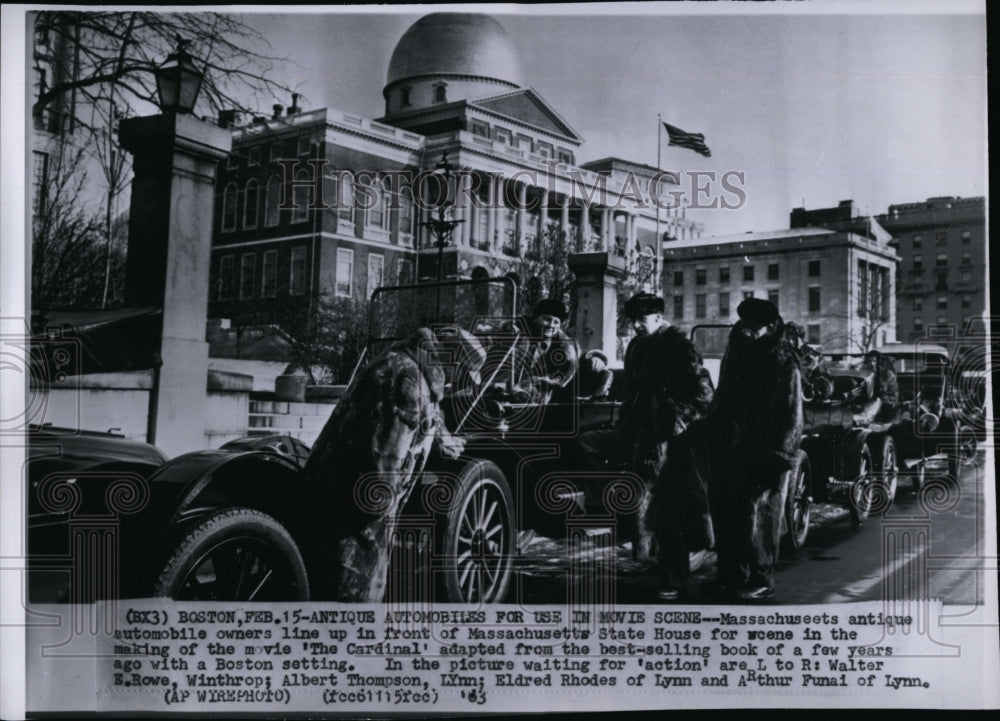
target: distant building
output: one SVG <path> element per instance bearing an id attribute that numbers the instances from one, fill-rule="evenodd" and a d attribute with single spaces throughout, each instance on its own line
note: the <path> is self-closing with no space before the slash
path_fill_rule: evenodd
<path id="1" fill-rule="evenodd" d="M 879 223 L 895 236 L 900 257 L 898 281 L 899 293 L 897 320 L 899 338 L 907 341 L 925 337 L 929 328 L 936 327 L 935 334 L 950 334 L 952 329 L 957 337 L 967 332 L 982 332 L 979 323 L 988 309 L 985 214 L 985 198 L 933 197 L 924 201 L 890 206 L 888 213 L 878 217 Z"/>
<path id="2" fill-rule="evenodd" d="M 766 298 L 775 303 L 785 320 L 795 322 L 805 329 L 809 343 L 822 345 L 825 351 L 858 353 L 896 339 L 895 269 L 899 260 L 888 233 L 866 218 L 856 229 L 844 213 L 850 214 L 853 204 L 841 211 L 840 222 L 852 228 L 798 227 L 789 229 L 673 242 L 664 245 L 664 283 L 667 316 L 673 323 L 684 326 L 735 322 L 737 305 L 746 297 Z M 804 222 L 807 217 L 793 211 L 792 222 Z"/>
<path id="3" fill-rule="evenodd" d="M 676 210 L 656 212 L 650 203 L 636 202 L 636 193 L 649 197 L 651 183 L 666 198 L 679 192 L 676 179 L 643 164 L 612 158 L 584 164 L 576 160 L 584 139 L 527 83 L 513 44 L 498 21 L 482 14 L 434 13 L 420 19 L 405 32 L 392 54 L 384 91 L 386 116 L 376 120 L 330 108 L 307 111 L 276 106 L 273 116 L 242 122 L 229 112 L 219 122 L 234 125 L 233 153 L 219 168 L 212 258 L 210 318 L 227 318 L 248 301 L 267 303 L 321 292 L 362 301 L 378 286 L 442 277 L 485 277 L 503 274 L 513 261 L 544 257 L 545 232 L 552 227 L 565 232 L 573 250 L 606 250 L 655 258 L 661 238 L 698 238 L 703 228 Z M 453 200 L 452 217 L 459 221 L 438 270 L 438 246 L 426 223 L 437 213 L 422 195 L 430 185 L 414 186 L 415 180 L 434 172 L 445 152 L 454 170 L 449 196 Z"/>

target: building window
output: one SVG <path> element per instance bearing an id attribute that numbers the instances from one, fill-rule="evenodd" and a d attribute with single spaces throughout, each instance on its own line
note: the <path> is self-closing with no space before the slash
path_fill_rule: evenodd
<path id="1" fill-rule="evenodd" d="M 743 267 L 743 278 L 744 282 L 749 282 L 754 281 L 755 274 L 753 265 L 748 265 Z"/>
<path id="2" fill-rule="evenodd" d="M 305 293 L 306 285 L 306 247 L 297 247 L 292 249 L 291 253 L 289 285 L 289 295 L 300 295 Z"/>
<path id="3" fill-rule="evenodd" d="M 239 157 L 237 152 L 232 152 L 227 156 L 226 161 L 226 170 L 237 170 L 239 166 Z"/>
<path id="4" fill-rule="evenodd" d="M 511 131 L 507 129 L 501 128 L 495 128 L 494 133 L 495 140 L 499 143 L 504 144 L 511 144 Z"/>
<path id="5" fill-rule="evenodd" d="M 322 209 L 335 209 L 338 202 L 338 191 L 339 187 L 337 173 L 334 169 L 326 169 L 321 180 L 321 189 Z"/>
<path id="6" fill-rule="evenodd" d="M 233 255 L 225 255 L 220 258 L 220 267 L 218 283 L 218 300 L 223 301 L 228 300 L 232 298 L 234 268 L 235 264 L 235 260 Z"/>
<path id="7" fill-rule="evenodd" d="M 961 298 L 961 307 L 964 309 L 970 309 L 972 306 L 972 299 L 970 295 L 964 294 Z"/>
<path id="8" fill-rule="evenodd" d="M 779 307 L 779 291 L 775 290 L 768 290 L 768 301 L 775 305 L 777 307 Z"/>
<path id="9" fill-rule="evenodd" d="M 912 247 L 915 249 L 922 248 L 922 236 L 919 234 L 914 234 L 912 241 Z"/>
<path id="10" fill-rule="evenodd" d="M 971 253 L 968 251 L 963 251 L 961 254 L 961 265 L 968 266 L 972 264 L 971 257 Z"/>
<path id="11" fill-rule="evenodd" d="M 412 235 L 413 229 L 414 206 L 411 189 L 405 185 L 399 192 L 399 209 L 398 232 L 402 234 Z M 484 209 L 480 214 L 484 219 L 487 215 L 487 213 Z"/>
<path id="12" fill-rule="evenodd" d="M 337 250 L 336 276 L 335 295 L 342 297 L 351 297 L 353 288 L 353 273 L 354 251 L 349 249 L 342 248 Z"/>
<path id="13" fill-rule="evenodd" d="M 472 135 L 481 137 L 489 138 L 489 124 L 474 120 L 471 123 Z"/>
<path id="14" fill-rule="evenodd" d="M 355 202 L 353 177 L 350 172 L 344 172 L 340 177 L 340 192 L 337 207 L 338 218 L 342 219 L 349 222 L 353 222 L 353 214 Z"/>
<path id="15" fill-rule="evenodd" d="M 719 316 L 724 318 L 730 316 L 730 296 L 728 292 L 719 293 Z"/>
<path id="16" fill-rule="evenodd" d="M 684 299 L 682 295 L 675 295 L 673 298 L 673 319 L 683 319 L 684 313 Z"/>
<path id="17" fill-rule="evenodd" d="M 947 316 L 942 316 L 940 315 L 936 317 L 936 323 L 939 325 L 945 325 L 949 322 Z"/>
<path id="18" fill-rule="evenodd" d="M 255 290 L 255 267 L 256 255 L 252 253 L 248 253 L 241 256 L 239 299 L 243 299 L 252 298 Z"/>
<path id="19" fill-rule="evenodd" d="M 367 294 L 370 298 L 375 290 L 382 286 L 384 273 L 384 256 L 379 254 L 369 253 L 368 258 L 368 279 Z"/>
<path id="20" fill-rule="evenodd" d="M 447 84 L 443 83 L 438 83 L 433 86 L 433 92 L 434 102 L 447 102 L 447 97 L 446 92 Z"/>
<path id="21" fill-rule="evenodd" d="M 776 281 L 780 279 L 780 275 L 779 264 L 775 263 L 770 263 L 767 267 L 767 279 L 770 281 Z"/>
<path id="22" fill-rule="evenodd" d="M 821 343 L 821 328 L 819 324 L 808 324 L 806 329 L 807 333 L 807 343 L 817 345 Z"/>
<path id="23" fill-rule="evenodd" d="M 249 165 L 253 166 L 257 166 L 260 164 L 261 150 L 259 146 L 256 146 L 249 149 L 248 153 L 248 157 Z"/>
<path id="24" fill-rule="evenodd" d="M 963 283 L 970 283 L 972 279 L 971 278 L 971 271 L 962 271 L 960 276 Z"/>
<path id="25" fill-rule="evenodd" d="M 706 269 L 702 268 L 698 268 L 695 272 L 696 272 L 696 285 L 705 285 L 707 281 L 707 273 Z"/>
<path id="26" fill-rule="evenodd" d="M 961 239 L 962 243 L 971 243 L 971 232 L 968 230 L 963 230 L 961 233 Z"/>
<path id="27" fill-rule="evenodd" d="M 869 270 L 867 262 L 859 260 L 857 266 L 857 294 L 858 300 L 857 313 L 859 317 L 864 317 L 868 314 L 869 296 Z"/>
<path id="28" fill-rule="evenodd" d="M 302 222 L 309 219 L 314 190 L 312 173 L 310 169 L 300 169 L 295 176 L 295 184 L 293 190 L 293 205 L 291 222 Z"/>
<path id="29" fill-rule="evenodd" d="M 536 153 L 543 158 L 551 158 L 553 155 L 553 147 L 550 143 L 538 141 L 536 145 Z"/>
<path id="30" fill-rule="evenodd" d="M 706 294 L 695 294 L 695 318 L 702 318 L 706 317 Z"/>
<path id="31" fill-rule="evenodd" d="M 913 330 L 916 332 L 923 332 L 923 319 L 918 317 L 913 319 Z"/>
<path id="32" fill-rule="evenodd" d="M 409 259 L 399 258 L 397 261 L 397 282 L 401 285 L 409 284 L 413 282 L 413 261 Z"/>
<path id="33" fill-rule="evenodd" d="M 918 296 L 914 298 L 913 303 L 913 311 L 923 311 L 923 298 Z"/>
<path id="34" fill-rule="evenodd" d="M 821 260 L 810 260 L 808 263 L 808 277 L 821 277 Z"/>
<path id="35" fill-rule="evenodd" d="M 280 208 L 282 189 L 280 180 L 277 175 L 272 175 L 267 182 L 265 194 L 265 214 L 264 223 L 265 227 L 272 227 L 277 226 L 280 220 Z"/>
<path id="36" fill-rule="evenodd" d="M 302 156 L 306 156 L 310 154 L 311 148 L 311 137 L 308 135 L 304 135 L 297 138 L 297 155 Z"/>
<path id="37" fill-rule="evenodd" d="M 917 254 L 912 257 L 913 269 L 915 271 L 923 269 L 923 262 L 922 255 Z"/>
<path id="38" fill-rule="evenodd" d="M 263 253 L 262 270 L 262 288 L 261 297 L 266 298 L 272 298 L 276 296 L 277 282 L 277 250 L 270 250 Z"/>
<path id="39" fill-rule="evenodd" d="M 727 267 L 719 267 L 719 283 L 730 283 L 730 269 L 727 265 Z"/>
<path id="40" fill-rule="evenodd" d="M 364 201 L 367 206 L 366 219 L 366 225 L 372 227 L 381 229 L 386 215 L 385 209 L 386 205 L 384 201 L 382 190 L 380 185 L 377 181 L 373 179 L 370 184 L 363 186 L 363 190 L 366 200 Z"/>
<path id="41" fill-rule="evenodd" d="M 411 87 L 407 86 L 401 87 L 401 107 L 406 107 L 410 106 L 411 102 Z"/>
<path id="42" fill-rule="evenodd" d="M 936 306 L 938 310 L 947 310 L 948 304 L 948 295 L 938 295 L 936 299 Z"/>
<path id="43" fill-rule="evenodd" d="M 563 150 L 559 149 L 561 150 L 557 150 L 557 158 L 559 162 L 568 165 L 572 165 L 573 161 L 573 155 L 568 151 Z"/>
<path id="44" fill-rule="evenodd" d="M 947 266 L 947 253 L 936 253 L 935 267 L 942 267 Z"/>
<path id="45" fill-rule="evenodd" d="M 245 191 L 244 218 L 244 229 L 256 229 L 258 220 L 259 192 L 259 184 L 257 180 L 252 179 L 248 181 Z"/>
<path id="46" fill-rule="evenodd" d="M 237 201 L 238 191 L 235 183 L 230 183 L 226 185 L 223 195 L 221 226 L 222 232 L 230 232 L 234 231 L 236 227 Z"/>
<path id="47" fill-rule="evenodd" d="M 817 313 L 821 311 L 821 291 L 820 287 L 810 287 L 808 290 L 808 312 L 813 313 Z"/>
<path id="48" fill-rule="evenodd" d="M 947 270 L 937 270 L 935 273 L 935 290 L 947 290 L 948 288 L 947 278 L 948 274 Z"/>
<path id="49" fill-rule="evenodd" d="M 273 143 L 269 148 L 269 161 L 276 162 L 282 158 L 283 152 L 283 147 L 281 143 Z"/>
<path id="50" fill-rule="evenodd" d="M 673 283 L 675 287 L 684 286 L 684 275 L 683 271 L 673 271 Z"/>
<path id="51" fill-rule="evenodd" d="M 946 244 L 947 236 L 946 231 L 937 231 L 935 234 L 935 245 L 940 246 Z"/>
<path id="52" fill-rule="evenodd" d="M 33 195 L 32 199 L 34 215 L 39 215 L 45 213 L 47 208 L 48 174 L 49 176 L 49 154 L 44 152 L 37 151 L 33 151 L 33 174 L 32 178 L 33 188 Z"/>

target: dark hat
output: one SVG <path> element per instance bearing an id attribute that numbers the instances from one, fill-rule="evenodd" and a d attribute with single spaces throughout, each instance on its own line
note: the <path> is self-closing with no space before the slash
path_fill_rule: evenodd
<path id="1" fill-rule="evenodd" d="M 659 296 L 646 292 L 641 292 L 631 297 L 625 304 L 624 309 L 625 316 L 630 319 L 636 319 L 648 315 L 656 313 L 663 313 L 665 306 L 664 300 Z"/>
<path id="2" fill-rule="evenodd" d="M 760 298 L 750 297 L 741 302 L 737 309 L 737 313 L 742 320 L 749 325 L 757 326 L 759 327 L 769 325 L 779 319 L 779 313 L 777 307 L 770 301 Z"/>
<path id="3" fill-rule="evenodd" d="M 568 314 L 566 306 L 561 301 L 551 298 L 547 298 L 538 302 L 533 308 L 531 317 L 536 318 L 542 315 L 551 315 L 559 318 L 563 321 L 567 320 Z"/>
<path id="4" fill-rule="evenodd" d="M 600 359 L 606 364 L 608 364 L 608 358 L 606 354 L 602 351 L 598 349 L 591 349 L 584 354 L 584 359 L 589 359 L 593 357 L 596 357 Z"/>

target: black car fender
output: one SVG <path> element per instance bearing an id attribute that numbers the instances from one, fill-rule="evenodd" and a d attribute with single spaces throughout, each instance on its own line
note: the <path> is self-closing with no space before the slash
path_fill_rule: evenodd
<path id="1" fill-rule="evenodd" d="M 841 451 L 838 455 L 840 460 L 840 467 L 837 475 L 838 479 L 848 482 L 852 481 L 856 478 L 858 469 L 857 461 L 861 456 L 862 448 L 868 440 L 871 431 L 866 428 L 851 428 L 845 430 L 845 434 L 841 442 Z"/>

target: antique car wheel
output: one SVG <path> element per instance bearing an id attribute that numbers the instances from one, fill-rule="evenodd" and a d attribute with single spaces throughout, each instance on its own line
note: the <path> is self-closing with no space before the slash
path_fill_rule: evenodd
<path id="1" fill-rule="evenodd" d="M 811 468 L 808 456 L 805 452 L 800 450 L 798 456 L 798 462 L 792 474 L 786 498 L 785 521 L 787 533 L 786 544 L 789 548 L 794 550 L 803 547 L 809 532 L 811 513 Z"/>
<path id="2" fill-rule="evenodd" d="M 849 508 L 854 522 L 859 525 L 869 518 L 874 502 L 874 480 L 871 453 L 868 444 L 863 443 L 858 458 L 858 468 L 857 475 L 850 487 L 849 496 Z"/>
<path id="3" fill-rule="evenodd" d="M 309 599 L 309 587 L 305 566 L 297 546 L 285 528 L 273 518 L 259 511 L 246 508 L 232 508 L 215 512 L 183 533 L 155 583 L 153 595 L 188 601 L 304 601 Z"/>
<path id="4" fill-rule="evenodd" d="M 450 508 L 439 527 L 439 561 L 444 564 L 443 583 L 447 602 L 486 603 L 503 601 L 512 575 L 512 558 L 514 553 L 515 531 L 512 513 L 513 503 L 509 487 L 502 471 L 492 462 L 480 460 L 466 466 L 457 480 Z"/>
<path id="5" fill-rule="evenodd" d="M 882 484 L 887 498 L 886 503 L 887 507 L 894 501 L 898 486 L 898 465 L 895 442 L 891 436 L 886 435 L 882 442 L 881 447 L 877 450 L 877 454 L 873 460 L 878 482 Z"/>

